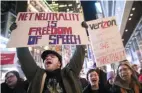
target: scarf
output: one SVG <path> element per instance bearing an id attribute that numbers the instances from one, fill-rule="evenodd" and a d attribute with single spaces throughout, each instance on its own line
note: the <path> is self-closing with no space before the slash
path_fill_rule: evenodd
<path id="1" fill-rule="evenodd" d="M 139 89 L 140 91 L 140 89 L 138 85 L 136 84 L 134 84 L 134 93 L 140 93 Z M 123 88 L 119 89 L 121 90 L 121 93 L 127 93 L 127 90 Z"/>

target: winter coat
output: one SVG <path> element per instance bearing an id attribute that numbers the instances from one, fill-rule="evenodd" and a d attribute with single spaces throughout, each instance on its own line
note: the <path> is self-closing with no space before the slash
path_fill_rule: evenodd
<path id="1" fill-rule="evenodd" d="M 105 83 L 105 88 L 107 92 L 108 93 L 114 93 L 113 85 L 114 87 L 114 85 L 109 84 L 108 80 L 106 84 Z"/>
<path id="2" fill-rule="evenodd" d="M 134 89 L 126 87 L 124 84 L 116 84 L 116 83 L 113 85 L 108 85 L 105 87 L 108 93 L 135 93 L 134 90 L 136 89 L 132 88 Z M 141 93 L 142 93 L 141 89 L 139 89 L 135 88 L 140 91 L 138 92 Z M 126 92 L 123 92 L 124 91 Z"/>
<path id="3" fill-rule="evenodd" d="M 94 92 L 93 91 L 91 88 L 91 87 L 90 83 L 83 91 L 83 93 L 107 93 L 106 89 L 102 86 L 100 84 L 99 87 L 98 91 Z"/>
<path id="4" fill-rule="evenodd" d="M 90 83 L 84 78 L 80 78 L 80 81 L 82 88 L 83 89 Z"/>
<path id="5" fill-rule="evenodd" d="M 48 74 L 47 75 L 44 69 L 42 69 L 36 65 L 36 63 L 30 53 L 28 49 L 29 48 L 17 48 L 17 53 L 19 60 L 21 64 L 21 69 L 22 67 L 23 71 L 25 74 L 28 80 L 31 82 L 28 90 L 28 93 L 42 93 L 43 91 L 45 80 Z M 66 93 L 82 93 L 81 86 L 80 82 L 78 77 L 82 67 L 84 61 L 85 51 L 84 46 L 80 45 L 78 45 L 74 54 L 69 63 L 69 64 L 66 65 L 61 71 L 61 75 L 63 82 L 63 83 Z"/>
<path id="6" fill-rule="evenodd" d="M 113 88 L 113 92 L 109 92 L 112 93 L 142 93 L 142 90 L 137 88 L 136 89 L 137 90 L 140 92 L 135 92 L 135 90 L 134 88 L 127 88 L 123 86 L 114 85 Z"/>
<path id="7" fill-rule="evenodd" d="M 107 81 L 107 76 L 106 72 L 105 72 L 102 70 L 98 68 L 97 67 L 97 71 L 99 75 L 99 78 L 100 86 L 103 86 L 104 87 Z"/>

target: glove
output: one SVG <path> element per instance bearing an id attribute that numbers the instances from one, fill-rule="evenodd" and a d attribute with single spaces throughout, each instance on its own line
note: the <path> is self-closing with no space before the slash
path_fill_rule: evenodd
<path id="1" fill-rule="evenodd" d="M 14 22 L 10 27 L 10 29 L 11 31 L 17 28 L 17 24 Z"/>
<path id="2" fill-rule="evenodd" d="M 83 27 L 87 29 L 88 27 L 87 23 L 84 21 L 81 23 L 82 27 Z"/>

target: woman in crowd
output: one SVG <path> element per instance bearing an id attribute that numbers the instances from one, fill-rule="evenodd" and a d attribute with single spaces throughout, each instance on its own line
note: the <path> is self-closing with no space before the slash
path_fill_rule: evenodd
<path id="1" fill-rule="evenodd" d="M 136 74 L 137 76 L 138 78 L 139 76 L 138 70 L 139 68 L 137 64 L 133 64 L 132 67 L 132 68 Z"/>
<path id="2" fill-rule="evenodd" d="M 106 93 L 105 88 L 102 86 L 100 86 L 99 79 L 99 75 L 96 69 L 90 69 L 87 74 L 87 80 L 88 80 L 90 84 L 84 89 L 83 93 Z"/>
<path id="3" fill-rule="evenodd" d="M 1 84 L 1 92 L 4 93 L 28 93 L 26 91 L 28 87 L 28 82 L 23 80 L 22 78 L 21 80 L 19 73 L 16 71 L 11 71 L 7 73 L 6 72 L 5 78 L 5 82 Z"/>
<path id="4" fill-rule="evenodd" d="M 131 67 L 128 61 L 127 60 L 123 60 L 125 61 L 120 62 L 119 66 L 118 66 L 116 78 L 115 78 L 113 90 L 116 91 L 113 93 L 142 93 L 141 88 L 140 82 L 139 84 L 135 71 L 131 68 Z"/>

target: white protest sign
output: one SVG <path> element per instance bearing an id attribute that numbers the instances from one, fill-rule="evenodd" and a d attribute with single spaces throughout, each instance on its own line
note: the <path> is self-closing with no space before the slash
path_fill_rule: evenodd
<path id="1" fill-rule="evenodd" d="M 25 47 L 36 46 L 53 45 L 60 45 L 64 44 L 71 45 L 75 45 L 88 44 L 88 38 L 86 32 L 86 31 L 81 25 L 82 20 L 83 22 L 83 16 L 79 13 L 51 13 L 53 12 L 48 13 L 42 12 L 38 13 L 28 12 L 20 12 L 17 17 L 16 21 L 17 25 L 17 29 L 13 30 L 9 41 L 7 45 L 7 47 Z"/>
<path id="2" fill-rule="evenodd" d="M 91 43 L 95 57 L 97 67 L 98 67 L 108 64 L 124 60 L 125 58 L 126 60 L 124 48 L 120 34 L 118 30 L 118 27 L 117 26 L 115 17 L 108 17 L 110 18 L 96 19 L 98 20 L 88 21 L 87 23 L 89 27 L 88 30 L 90 37 Z"/>

